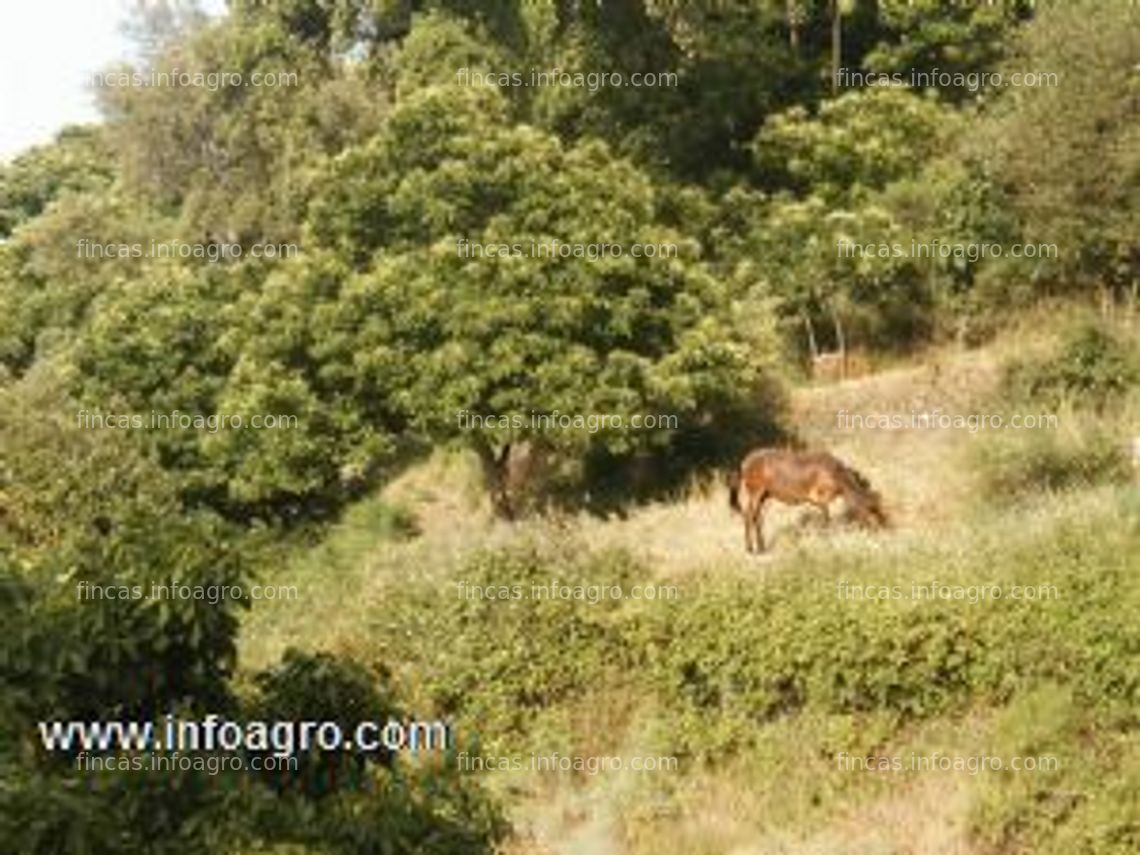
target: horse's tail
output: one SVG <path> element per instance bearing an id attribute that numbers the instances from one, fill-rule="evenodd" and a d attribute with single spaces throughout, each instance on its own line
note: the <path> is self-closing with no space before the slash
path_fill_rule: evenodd
<path id="1" fill-rule="evenodd" d="M 739 497 L 741 478 L 739 471 L 733 471 L 729 476 L 728 482 L 729 490 L 729 505 L 731 509 L 737 512 L 741 512 L 741 507 Z"/>
<path id="2" fill-rule="evenodd" d="M 857 513 L 865 520 L 870 520 L 882 527 L 888 527 L 889 519 L 883 507 L 881 495 L 873 489 L 868 479 L 857 470 L 843 463 L 839 463 L 839 468 L 848 497 Z"/>

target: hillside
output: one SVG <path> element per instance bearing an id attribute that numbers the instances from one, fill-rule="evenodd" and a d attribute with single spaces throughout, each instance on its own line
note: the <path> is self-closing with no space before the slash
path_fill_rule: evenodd
<path id="1" fill-rule="evenodd" d="M 719 484 L 605 520 L 579 515 L 506 524 L 492 521 L 463 459 L 441 454 L 357 508 L 319 546 L 293 557 L 273 578 L 299 586 L 302 602 L 257 607 L 243 626 L 242 661 L 250 669 L 274 660 L 288 644 L 384 660 L 426 705 L 461 685 L 471 694 L 458 709 L 460 745 L 470 748 L 474 730 L 494 754 L 677 756 L 676 772 L 488 772 L 493 788 L 510 808 L 512 853 L 944 853 L 1130 851 L 1140 835 L 1140 813 L 1129 793 L 1140 775 L 1134 712 L 1106 699 L 1135 697 L 1140 634 L 1140 492 L 1135 485 L 1043 492 L 1003 506 L 986 499 L 973 446 L 989 438 L 960 430 L 846 431 L 837 428 L 835 412 L 886 413 L 937 406 L 947 413 L 982 413 L 991 404 L 1010 339 L 990 349 L 939 355 L 843 383 L 801 387 L 793 396 L 794 421 L 805 440 L 858 466 L 885 495 L 895 524 L 890 532 L 868 533 L 838 523 L 824 529 L 814 511 L 782 507 L 772 512 L 774 545 L 765 557 L 745 555 L 739 525 Z M 560 604 L 536 626 L 506 603 L 463 601 L 456 582 L 508 584 L 545 575 L 586 585 L 633 578 L 677 589 L 672 601 Z M 604 633 L 594 646 L 564 647 L 549 667 L 570 674 L 563 689 L 514 718 L 497 698 L 542 676 L 523 661 L 477 664 L 497 644 L 524 660 L 532 645 L 553 645 L 580 620 Z M 839 752 L 871 757 L 1049 755 L 1061 765 L 1054 771 L 865 771 L 837 768 Z M 885 603 L 842 599 L 839 586 L 1025 586 L 1046 598 L 1031 602 L 924 599 Z M 420 533 L 410 539 L 379 540 L 381 509 L 397 505 L 415 517 Z M 437 621 L 415 617 L 413 604 L 435 602 Z M 798 687 L 790 694 L 772 684 L 780 667 Z M 1124 654 L 1109 664 L 1096 653 L 1106 643 Z M 484 679 L 460 677 L 464 658 Z M 1097 680 L 1117 687 L 1099 697 Z"/>

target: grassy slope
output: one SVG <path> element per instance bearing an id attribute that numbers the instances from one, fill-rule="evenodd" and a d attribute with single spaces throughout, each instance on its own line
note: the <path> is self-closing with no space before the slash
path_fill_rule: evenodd
<path id="1" fill-rule="evenodd" d="M 835 583 L 843 579 L 891 583 L 1044 581 L 1080 570 L 1134 580 L 1140 567 L 1136 489 L 1101 488 L 1057 496 L 1030 496 L 1003 512 L 979 505 L 969 446 L 989 439 L 960 431 L 854 432 L 837 429 L 835 412 L 905 412 L 940 406 L 943 412 L 974 412 L 996 378 L 994 354 L 973 352 L 833 386 L 801 390 L 795 397 L 795 424 L 804 437 L 858 466 L 885 495 L 898 527 L 875 536 L 845 529 L 822 530 L 810 511 L 780 508 L 772 514 L 773 554 L 759 560 L 743 555 L 739 522 L 729 514 L 722 491 L 639 509 L 623 520 L 568 519 L 532 521 L 513 527 L 492 523 L 480 507 L 473 472 L 464 460 L 442 455 L 354 509 L 324 543 L 274 571 L 275 582 L 300 586 L 299 602 L 258 605 L 243 627 L 242 666 L 252 669 L 275 660 L 286 645 L 344 651 L 370 660 L 400 650 L 386 617 L 390 603 L 413 587 L 453 601 L 465 561 L 476 550 L 530 541 L 553 553 L 625 547 L 658 579 L 678 585 L 688 606 L 732 595 L 734 584 L 765 591 L 778 602 L 835 601 Z M 519 831 L 509 847 L 516 852 L 970 852 L 1033 851 L 1051 838 L 1054 851 L 1121 851 L 1119 841 L 1092 839 L 1089 827 L 1137 828 L 1135 815 L 1098 817 L 1092 802 L 1116 811 L 1120 802 L 1100 794 L 1137 783 L 1137 740 L 1101 726 L 1101 718 L 1073 699 L 1071 687 L 1043 681 L 1009 697 L 969 697 L 940 714 L 909 721 L 882 709 L 855 714 L 811 705 L 751 729 L 749 740 L 704 760 L 688 752 L 679 774 L 603 773 L 595 776 L 500 774 L 491 783 L 509 803 Z M 677 713 L 669 696 L 618 676 L 548 711 L 512 747 L 522 754 L 559 747 L 580 754 L 669 754 L 679 741 L 668 733 Z M 838 770 L 833 757 L 838 749 L 899 756 L 940 750 L 945 754 L 1055 753 L 1065 765 L 1059 776 L 950 773 L 878 774 Z M 423 535 L 408 542 L 378 541 L 384 501 L 414 509 Z M 411 697 L 419 691 L 416 668 L 397 669 Z M 1136 585 L 1130 583 L 1119 606 L 1137 618 Z M 869 609 L 871 604 L 836 604 L 834 608 Z M 1065 813 L 1077 811 L 1079 820 L 1064 826 Z M 1051 816 L 1068 835 L 1052 833 Z"/>

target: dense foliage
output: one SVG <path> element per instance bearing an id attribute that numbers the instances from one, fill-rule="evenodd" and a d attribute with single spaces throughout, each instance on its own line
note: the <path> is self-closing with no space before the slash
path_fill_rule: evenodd
<path id="1" fill-rule="evenodd" d="M 840 4 L 842 68 L 879 74 L 927 63 L 952 73 L 1061 68 L 1066 86 L 933 97 L 917 89 L 830 87 L 835 46 L 829 3 L 607 5 L 299 3 L 237 4 L 226 18 L 150 13 L 145 70 L 193 68 L 290 76 L 279 86 L 102 87 L 107 124 L 71 133 L 5 167 L 0 185 L 6 243 L 0 247 L 0 360 L 17 375 L 52 357 L 79 406 L 100 410 L 295 415 L 290 430 L 138 435 L 177 478 L 184 496 L 238 518 L 320 515 L 350 499 L 427 443 L 457 438 L 494 463 L 513 442 L 533 441 L 568 459 L 665 451 L 748 411 L 781 349 L 907 348 L 946 335 L 977 337 L 987 316 L 1071 273 L 1121 287 L 1135 279 L 1130 123 L 1131 79 L 1108 69 L 1134 65 L 1137 47 L 1126 8 L 1094 3 L 1079 32 L 1112 33 L 1111 58 L 1099 39 L 1068 39 L 1080 13 L 1048 7 L 1028 26 L 1029 8 L 1018 5 L 943 10 L 936 4 Z M 847 257 L 839 247 L 1056 239 L 1064 231 L 1060 259 Z M 678 427 L 646 432 L 464 427 L 460 413 L 510 418 L 554 413 L 673 414 Z M 79 250 L 81 239 L 97 243 L 180 242 L 241 251 L 219 259 L 91 258 Z M 494 84 L 506 71 L 669 73 L 663 86 Z M 534 245 L 621 245 L 621 257 L 534 257 Z M 1035 139 L 1047 116 L 1052 162 L 1016 146 Z M 251 258 L 254 244 L 296 244 L 296 257 Z M 635 243 L 673 248 L 669 257 L 634 258 Z M 526 247 L 503 258 L 483 254 L 490 244 Z M 1113 155 L 1087 158 L 1091 132 Z M 774 423 L 779 414 L 752 405 L 752 421 Z M 1073 194 L 1120 203 L 1080 208 Z M 1072 218 L 1104 227 L 1073 229 Z"/>

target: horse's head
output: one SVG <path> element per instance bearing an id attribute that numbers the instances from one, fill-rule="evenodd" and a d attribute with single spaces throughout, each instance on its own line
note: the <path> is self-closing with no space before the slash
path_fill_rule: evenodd
<path id="1" fill-rule="evenodd" d="M 868 527 L 884 529 L 891 526 L 890 520 L 883 506 L 880 495 L 875 491 L 867 490 L 855 501 L 853 510 L 856 518 L 862 524 Z"/>

